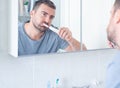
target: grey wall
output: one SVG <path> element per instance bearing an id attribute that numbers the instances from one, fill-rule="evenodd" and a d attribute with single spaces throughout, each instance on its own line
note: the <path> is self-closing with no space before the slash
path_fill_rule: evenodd
<path id="1" fill-rule="evenodd" d="M 105 74 L 106 68 L 108 64 L 111 60 L 112 56 L 116 53 L 116 50 L 109 49 L 107 50 L 98 50 L 94 51 L 78 52 L 71 53 L 57 54 L 40 55 L 30 56 L 25 56 L 17 58 L 15 58 L 7 54 L 7 48 L 8 38 L 7 38 L 9 27 L 9 23 L 8 25 L 9 19 L 9 14 L 7 14 L 9 9 L 8 7 L 10 1 L 1 0 L 0 7 L 1 5 L 0 12 L 1 12 L 0 17 L 1 21 L 0 22 L 0 88 L 47 88 L 47 82 L 50 81 L 52 86 L 53 84 L 54 86 L 55 80 L 56 78 L 60 78 L 60 79 L 63 83 L 61 84 L 65 87 L 63 88 L 72 88 L 72 86 L 79 86 L 88 84 L 92 81 L 95 80 L 102 81 L 103 83 L 100 88 L 104 88 Z"/>

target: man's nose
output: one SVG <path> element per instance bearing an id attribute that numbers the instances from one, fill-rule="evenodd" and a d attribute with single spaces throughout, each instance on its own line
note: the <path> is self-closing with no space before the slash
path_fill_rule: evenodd
<path id="1" fill-rule="evenodd" d="M 50 23 L 50 17 L 48 15 L 45 19 L 46 24 L 47 23 Z"/>

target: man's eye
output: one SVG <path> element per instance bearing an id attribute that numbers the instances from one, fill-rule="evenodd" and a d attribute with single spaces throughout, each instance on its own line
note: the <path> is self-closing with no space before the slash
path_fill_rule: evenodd
<path id="1" fill-rule="evenodd" d="M 42 16 L 46 16 L 48 14 L 46 13 L 41 13 Z"/>
<path id="2" fill-rule="evenodd" d="M 50 18 L 51 20 L 54 19 L 54 16 L 51 16 Z"/>

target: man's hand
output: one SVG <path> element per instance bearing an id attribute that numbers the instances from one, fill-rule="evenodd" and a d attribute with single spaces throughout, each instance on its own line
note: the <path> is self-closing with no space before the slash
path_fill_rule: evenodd
<path id="1" fill-rule="evenodd" d="M 62 27 L 61 29 L 60 27 L 59 33 L 58 33 L 60 37 L 68 42 L 71 40 L 72 36 L 72 34 L 70 30 L 66 27 Z"/>
<path id="2" fill-rule="evenodd" d="M 82 44 L 74 38 L 73 39 L 72 34 L 70 30 L 66 27 L 63 27 L 59 29 L 59 33 L 58 34 L 62 39 L 66 40 L 69 44 L 69 46 L 64 50 L 69 51 L 79 51 L 81 48 L 82 46 L 82 50 L 87 50 L 86 46 L 83 44 Z"/>

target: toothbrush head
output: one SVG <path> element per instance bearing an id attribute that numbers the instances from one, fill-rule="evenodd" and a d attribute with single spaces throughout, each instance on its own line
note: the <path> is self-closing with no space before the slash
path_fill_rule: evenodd
<path id="1" fill-rule="evenodd" d="M 59 83 L 59 79 L 57 77 L 56 82 L 57 85 Z"/>
<path id="2" fill-rule="evenodd" d="M 50 27 L 47 25 L 47 24 L 43 23 L 43 27 L 44 26 L 48 28 Z"/>

